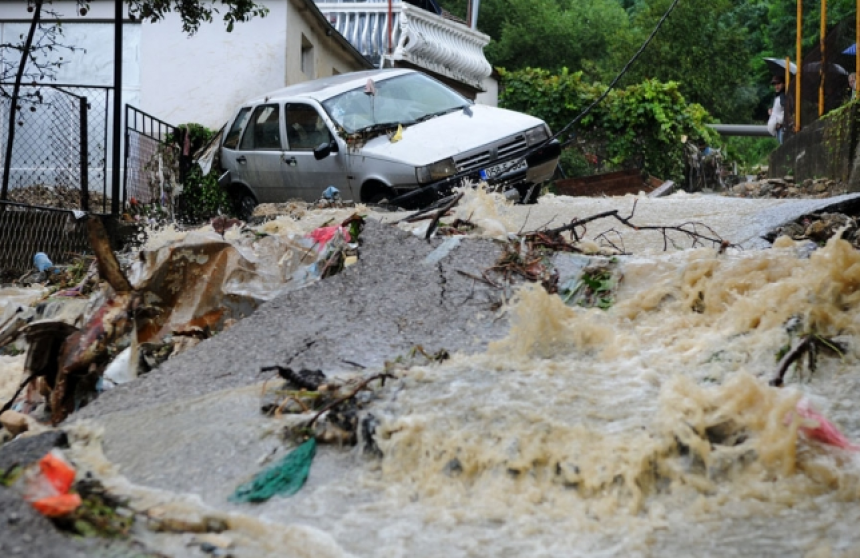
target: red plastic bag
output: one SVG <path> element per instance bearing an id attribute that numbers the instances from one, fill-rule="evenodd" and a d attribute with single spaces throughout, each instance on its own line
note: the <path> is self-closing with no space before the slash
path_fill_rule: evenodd
<path id="1" fill-rule="evenodd" d="M 345 227 L 334 225 L 336 226 L 322 227 L 315 229 L 310 233 L 307 236 L 313 239 L 316 245 L 324 246 L 330 242 L 335 235 L 340 231 L 347 243 L 350 242 L 350 235 L 348 229 Z"/>
<path id="2" fill-rule="evenodd" d="M 852 451 L 856 451 L 860 450 L 860 446 L 854 444 L 833 424 L 821 414 L 810 407 L 809 402 L 805 399 L 801 399 L 796 406 L 796 411 L 800 417 L 816 422 L 818 426 L 806 426 L 802 424 L 799 429 L 808 437 L 829 445 Z"/>
<path id="3" fill-rule="evenodd" d="M 28 477 L 26 484 L 24 498 L 38 511 L 48 517 L 59 517 L 71 513 L 81 505 L 80 495 L 68 493 L 74 481 L 76 473 L 71 466 L 58 456 L 52 453 L 47 453 L 39 462 L 39 472 Z"/>
<path id="4" fill-rule="evenodd" d="M 61 517 L 69 514 L 75 511 L 82 503 L 80 496 L 77 494 L 61 494 L 61 495 L 45 498 L 32 502 L 31 505 L 38 511 L 47 517 Z"/>

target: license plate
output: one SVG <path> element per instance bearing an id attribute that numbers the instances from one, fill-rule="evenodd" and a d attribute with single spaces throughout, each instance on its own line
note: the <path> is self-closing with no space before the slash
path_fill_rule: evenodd
<path id="1" fill-rule="evenodd" d="M 480 173 L 480 177 L 485 180 L 493 179 L 503 174 L 511 172 L 516 172 L 527 169 L 528 165 L 524 158 L 518 161 L 516 160 L 494 165 L 481 170 Z"/>

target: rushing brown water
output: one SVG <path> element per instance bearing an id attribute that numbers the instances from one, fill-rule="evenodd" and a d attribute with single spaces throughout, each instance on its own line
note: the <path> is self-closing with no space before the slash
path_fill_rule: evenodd
<path id="1" fill-rule="evenodd" d="M 609 310 L 570 307 L 535 284 L 522 287 L 509 307 L 511 333 L 479 355 L 455 355 L 443 364 L 412 368 L 374 404 L 381 461 L 358 455 L 339 471 L 338 481 L 306 489 L 295 499 L 276 499 L 257 507 L 232 506 L 229 522 L 237 556 L 569 556 L 732 555 L 855 556 L 860 550 L 860 462 L 853 451 L 823 444 L 806 434 L 815 424 L 794 411 L 801 400 L 826 416 L 852 440 L 860 440 L 858 352 L 860 288 L 860 254 L 845 241 L 833 240 L 807 257 L 792 240 L 780 239 L 771 250 L 718 252 L 711 248 L 620 258 L 623 280 Z M 769 387 L 781 352 L 804 334 L 816 334 L 841 350 L 819 353 L 814 373 L 804 365 L 789 370 L 784 388 Z M 186 403 L 172 416 L 178 430 L 220 419 L 216 399 L 251 416 L 257 412 L 249 391 L 234 390 L 199 403 Z M 502 235 L 523 223 L 478 207 L 487 200 L 476 199 L 464 208 L 490 237 Z M 84 428 L 76 456 L 105 473 L 109 471 Z M 179 497 L 122 485 L 147 506 Z M 208 506 L 224 508 L 223 497 L 202 496 Z"/>

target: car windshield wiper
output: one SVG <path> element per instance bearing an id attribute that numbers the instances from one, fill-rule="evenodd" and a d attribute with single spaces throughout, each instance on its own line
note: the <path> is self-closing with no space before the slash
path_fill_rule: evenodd
<path id="1" fill-rule="evenodd" d="M 447 114 L 461 110 L 465 109 L 469 105 L 459 106 L 453 107 L 446 109 L 433 113 L 426 115 L 415 120 L 415 122 L 423 122 L 430 119 Z"/>
<path id="2" fill-rule="evenodd" d="M 357 129 L 354 133 L 363 133 L 370 132 L 381 131 L 394 128 L 402 123 L 396 122 L 387 122 L 385 123 L 381 123 L 373 124 Z"/>

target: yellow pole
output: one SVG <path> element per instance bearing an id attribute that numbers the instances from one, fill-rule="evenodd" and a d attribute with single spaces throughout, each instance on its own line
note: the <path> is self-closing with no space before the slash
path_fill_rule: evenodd
<path id="1" fill-rule="evenodd" d="M 803 60 L 801 48 L 802 32 L 802 0 L 797 0 L 796 33 L 796 62 L 797 66 L 795 78 L 796 93 L 795 96 L 795 109 L 794 122 L 795 132 L 799 132 L 801 128 L 801 88 L 802 60 Z"/>
<path id="2" fill-rule="evenodd" d="M 820 75 L 819 96 L 819 117 L 824 115 L 824 97 L 825 87 L 826 65 L 826 54 L 825 50 L 826 40 L 826 14 L 827 4 L 826 0 L 821 0 L 820 45 L 820 64 L 819 71 Z"/>

